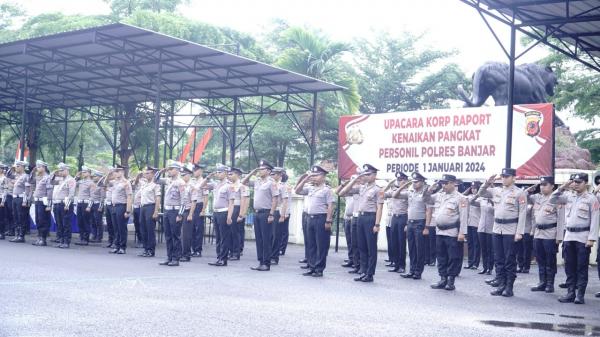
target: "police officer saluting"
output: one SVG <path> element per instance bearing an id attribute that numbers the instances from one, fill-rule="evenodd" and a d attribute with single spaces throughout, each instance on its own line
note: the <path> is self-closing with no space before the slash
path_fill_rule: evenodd
<path id="1" fill-rule="evenodd" d="M 332 190 L 325 184 L 326 176 L 329 172 L 317 164 L 311 168 L 311 174 L 303 178 L 295 188 L 295 193 L 301 195 L 308 195 L 308 204 L 307 211 L 308 215 L 307 232 L 308 236 L 305 243 L 308 247 L 308 261 L 309 271 L 302 274 L 305 276 L 322 277 L 326 265 L 326 261 L 330 244 L 334 196 Z M 305 187 L 307 180 L 311 180 L 313 186 Z"/>
<path id="2" fill-rule="evenodd" d="M 533 204 L 534 246 L 539 272 L 539 283 L 535 286 L 531 288 L 531 291 L 544 291 L 548 293 L 554 292 L 554 282 L 557 271 L 557 256 L 558 246 L 563 239 L 564 227 L 564 209 L 563 205 L 557 204 L 556 199 L 552 194 L 554 186 L 554 178 L 551 176 L 545 176 L 540 178 L 540 193 L 528 196 L 529 203 Z"/>
<path id="3" fill-rule="evenodd" d="M 26 206 L 27 206 L 27 197 L 29 194 L 30 183 L 29 185 L 29 177 L 25 172 L 25 167 L 27 166 L 27 162 L 23 161 L 15 161 L 15 173 L 12 177 L 14 180 L 14 184 L 12 192 L 12 207 L 14 218 L 16 233 L 15 238 L 11 239 L 10 242 L 19 243 L 24 243 L 25 241 L 24 237 L 27 229 L 26 227 L 29 223 L 28 217 L 29 217 Z"/>
<path id="4" fill-rule="evenodd" d="M 409 192 L 403 191 L 410 184 L 404 184 L 395 191 L 393 197 L 408 200 L 408 210 L 407 239 L 409 252 L 410 268 L 409 272 L 401 275 L 404 278 L 411 278 L 417 280 L 421 278 L 424 267 L 426 251 L 425 247 L 427 238 L 425 236 L 427 229 L 425 228 L 426 218 L 426 205 L 430 200 L 430 193 L 425 184 L 426 178 L 418 172 L 414 172 L 411 174 L 413 190 Z"/>
<path id="5" fill-rule="evenodd" d="M 128 235 L 127 225 L 132 212 L 133 193 L 131 183 L 124 176 L 124 171 L 126 167 L 118 164 L 114 170 L 114 180 L 111 181 L 112 189 L 112 214 L 115 236 L 114 243 L 113 241 L 114 248 L 110 253 L 119 254 L 125 254 L 126 252 Z"/>
<path id="6" fill-rule="evenodd" d="M 82 171 L 76 175 L 77 187 L 77 206 L 76 210 L 77 214 L 77 220 L 79 231 L 80 241 L 75 243 L 78 245 L 88 245 L 90 232 L 91 212 L 92 203 L 91 198 L 91 190 L 94 183 L 90 177 L 91 169 L 85 166 L 82 166 Z"/>
<path id="7" fill-rule="evenodd" d="M 164 214 L 164 228 L 167 250 L 167 259 L 159 265 L 172 266 L 179 266 L 179 260 L 182 254 L 181 232 L 182 216 L 185 210 L 183 204 L 183 195 L 185 188 L 185 184 L 179 175 L 183 165 L 178 162 L 171 162 L 166 169 L 167 171 L 167 179 L 158 179 L 158 183 L 166 185 L 165 189 Z"/>
<path id="8" fill-rule="evenodd" d="M 273 169 L 273 166 L 264 160 L 261 160 L 258 168 L 254 169 L 242 180 L 242 184 L 254 187 L 254 198 L 253 205 L 255 212 L 254 223 L 257 251 L 257 258 L 259 262 L 259 266 L 250 268 L 253 270 L 262 271 L 269 271 L 271 263 L 273 236 L 274 213 L 278 203 L 279 192 L 279 188 L 276 182 L 270 178 L 270 173 Z M 259 178 L 254 181 L 250 181 L 251 177 L 257 173 Z"/>
<path id="9" fill-rule="evenodd" d="M 443 178 L 437 182 L 442 186 L 442 192 L 432 195 L 433 202 L 439 202 L 439 207 L 436 211 L 436 253 L 438 264 L 438 272 L 441 278 L 439 282 L 431 286 L 434 289 L 454 290 L 455 286 L 454 282 L 460 271 L 462 266 L 463 250 L 462 252 L 463 245 L 459 242 L 464 242 L 468 219 L 468 201 L 456 189 L 456 176 L 444 173 Z M 430 194 L 434 192 L 437 186 L 433 185 L 429 188 Z"/>
<path id="10" fill-rule="evenodd" d="M 558 197 L 561 196 L 565 189 L 572 186 L 574 193 L 570 195 L 566 199 L 563 197 L 558 199 L 558 202 L 566 202 L 566 208 L 565 233 L 563 242 L 565 263 L 565 272 L 567 276 L 567 294 L 559 299 L 560 302 L 565 303 L 573 302 L 577 304 L 583 304 L 588 280 L 588 273 L 589 257 L 591 252 L 591 248 L 598 237 L 599 231 L 599 214 L 600 205 L 596 197 L 592 193 L 588 192 L 588 175 L 585 173 L 578 173 L 573 176 L 573 180 L 569 181 L 557 189 L 553 194 Z"/>
<path id="11" fill-rule="evenodd" d="M 491 198 L 494 204 L 495 214 L 493 233 L 493 239 L 494 255 L 496 267 L 496 281 L 490 284 L 498 288 L 490 293 L 494 296 L 513 297 L 513 287 L 516 276 L 516 242 L 522 239 L 524 232 L 526 218 L 527 204 L 527 194 L 515 185 L 516 170 L 511 168 L 504 168 L 502 171 L 502 187 L 490 187 L 496 179 L 496 175 L 491 176 L 481 187 L 478 193 L 481 197 Z"/>
<path id="12" fill-rule="evenodd" d="M 382 212 L 382 207 L 384 202 L 383 191 L 375 183 L 378 169 L 366 163 L 361 174 L 363 178 L 363 186 L 358 189 L 354 187 L 358 179 L 352 179 L 340 192 L 340 196 L 359 194 L 358 205 L 359 216 L 358 219 L 358 233 L 357 237 L 360 254 L 360 261 L 361 275 L 353 280 L 357 281 L 368 282 L 373 282 L 373 276 L 376 270 L 377 256 L 377 238 L 380 227 L 380 223 Z"/>
<path id="13" fill-rule="evenodd" d="M 386 187 L 384 196 L 387 198 L 391 198 L 391 211 L 392 215 L 391 222 L 391 241 L 393 249 L 392 256 L 393 269 L 389 270 L 391 272 L 395 272 L 404 273 L 406 266 L 406 248 L 407 244 L 406 237 L 406 232 L 408 205 L 407 199 L 397 198 L 393 198 L 393 194 L 400 186 L 408 184 L 408 176 L 402 172 L 398 171 L 395 174 L 396 179 L 391 181 Z M 386 191 L 393 187 L 395 188 L 390 191 Z"/>
<path id="14" fill-rule="evenodd" d="M 60 182 L 55 179 L 52 180 L 52 184 L 58 185 L 54 187 L 52 200 L 54 217 L 58 227 L 57 230 L 57 237 L 59 238 L 59 242 L 56 247 L 65 249 L 70 247 L 71 235 L 71 221 L 73 214 L 73 201 L 75 196 L 76 182 L 73 177 L 70 176 L 69 171 L 70 167 L 63 163 L 59 163 L 57 171 L 54 176 L 54 178 L 59 177 L 63 179 Z"/>
<path id="15" fill-rule="evenodd" d="M 40 160 L 36 161 L 36 167 L 37 175 L 33 197 L 35 208 L 35 220 L 38 232 L 38 240 L 32 244 L 36 246 L 46 246 L 47 244 L 46 240 L 49 234 L 51 214 L 50 211 L 50 206 L 52 199 L 53 186 L 51 183 L 51 177 L 48 173 L 48 164 Z"/>
<path id="16" fill-rule="evenodd" d="M 140 229 L 142 233 L 142 237 L 144 242 L 144 252 L 138 256 L 145 257 L 155 257 L 156 235 L 155 237 L 156 221 L 158 218 L 161 200 L 161 187 L 155 182 L 154 177 L 158 169 L 150 166 L 147 166 L 144 171 L 145 183 L 142 184 L 140 191 L 140 201 L 141 205 L 140 210 Z"/>

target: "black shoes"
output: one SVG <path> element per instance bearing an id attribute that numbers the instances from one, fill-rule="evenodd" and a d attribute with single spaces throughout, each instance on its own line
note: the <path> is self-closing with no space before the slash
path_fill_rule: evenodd
<path id="1" fill-rule="evenodd" d="M 198 251 L 191 254 L 193 255 L 190 256 L 195 257 L 200 257 L 202 256 L 201 252 Z"/>
<path id="2" fill-rule="evenodd" d="M 455 290 L 455 284 L 454 286 L 455 278 L 454 276 L 449 276 L 447 282 L 447 283 L 444 289 L 448 291 L 452 291 Z"/>
<path id="3" fill-rule="evenodd" d="M 312 270 L 311 270 L 310 271 L 302 273 L 302 276 L 311 276 L 316 272 Z"/>
<path id="4" fill-rule="evenodd" d="M 215 262 L 213 262 L 207 263 L 212 266 L 216 266 L 220 267 L 223 266 L 227 266 L 227 260 L 218 260 Z"/>
<path id="5" fill-rule="evenodd" d="M 308 262 L 307 259 L 302 259 L 297 262 L 301 263 L 307 263 Z"/>
<path id="6" fill-rule="evenodd" d="M 570 287 L 572 288 L 569 288 L 567 294 L 558 298 L 558 301 L 562 303 L 571 303 L 575 301 L 576 296 L 574 287 Z"/>
<path id="7" fill-rule="evenodd" d="M 83 240 L 78 242 L 77 242 L 74 244 L 81 246 L 87 246 L 89 245 L 89 241 Z"/>
<path id="8" fill-rule="evenodd" d="M 236 256 L 231 256 L 233 257 L 229 258 L 229 260 L 234 261 L 238 261 L 240 260 L 240 256 L 234 255 Z"/>
<path id="9" fill-rule="evenodd" d="M 413 274 L 412 278 L 415 280 L 419 280 L 421 279 L 421 275 L 419 274 Z"/>
<path id="10" fill-rule="evenodd" d="M 486 269 L 482 269 L 484 270 L 479 271 L 478 274 L 482 275 L 487 273 L 489 271 Z"/>
<path id="11" fill-rule="evenodd" d="M 363 280 L 366 276 L 366 274 L 362 274 L 358 277 L 353 279 L 354 281 L 359 282 Z"/>
<path id="12" fill-rule="evenodd" d="M 138 255 L 138 256 L 143 257 L 154 257 L 155 255 L 156 254 L 152 251 L 148 250 L 144 251 L 143 253 L 139 254 Z"/>
<path id="13" fill-rule="evenodd" d="M 116 254 L 123 255 L 121 254 L 126 254 L 126 251 L 123 249 L 118 249 L 116 253 Z"/>
<path id="14" fill-rule="evenodd" d="M 559 288 L 565 289 L 568 288 L 568 284 L 565 282 L 566 283 L 561 283 L 559 284 Z"/>
<path id="15" fill-rule="evenodd" d="M 169 266 L 179 266 L 179 261 L 171 261 L 166 265 Z"/>
<path id="16" fill-rule="evenodd" d="M 178 260 L 181 262 L 190 262 L 191 260 L 191 258 L 186 256 L 187 257 L 183 257 Z"/>
<path id="17" fill-rule="evenodd" d="M 114 250 L 109 251 L 109 253 L 114 254 L 115 254 L 120 250 L 117 248 L 112 249 Z"/>
<path id="18" fill-rule="evenodd" d="M 171 260 L 165 260 L 167 261 L 160 262 L 159 265 L 168 266 L 171 262 Z"/>
<path id="19" fill-rule="evenodd" d="M 353 267 L 353 263 L 351 262 L 347 262 L 341 265 L 341 266 L 345 268 L 349 268 Z"/>
<path id="20" fill-rule="evenodd" d="M 600 298 L 600 292 L 598 292 L 594 295 L 596 298 Z"/>
<path id="21" fill-rule="evenodd" d="M 506 286 L 502 294 L 503 297 L 510 297 L 514 296 L 513 291 L 513 287 L 514 281 L 508 281 Z"/>
<path id="22" fill-rule="evenodd" d="M 444 289 L 446 286 L 448 282 L 448 281 L 446 277 L 441 277 L 440 281 L 439 281 L 436 283 L 431 285 L 430 287 L 433 289 Z"/>
<path id="23" fill-rule="evenodd" d="M 16 243 L 24 243 L 25 241 L 24 237 L 22 236 L 16 236 L 16 237 L 10 240 L 9 241 L 9 242 Z"/>
<path id="24" fill-rule="evenodd" d="M 359 270 L 360 269 L 353 269 L 347 272 L 350 274 L 358 274 L 360 273 Z"/>
<path id="25" fill-rule="evenodd" d="M 261 271 L 268 271 L 270 270 L 270 266 L 262 265 L 262 264 L 257 267 L 251 267 L 252 270 Z"/>
<path id="26" fill-rule="evenodd" d="M 323 273 L 321 272 L 315 271 L 314 273 L 313 271 L 312 277 L 323 277 Z"/>
<path id="27" fill-rule="evenodd" d="M 37 246 L 47 246 L 47 244 L 46 239 L 41 238 L 40 237 L 37 241 L 32 243 L 32 245 Z"/>
<path id="28" fill-rule="evenodd" d="M 369 283 L 374 281 L 373 277 L 368 275 L 365 275 L 365 277 L 361 279 L 361 282 Z"/>
<path id="29" fill-rule="evenodd" d="M 307 269 L 310 267 L 308 265 L 304 265 L 299 267 L 302 269 Z"/>
<path id="30" fill-rule="evenodd" d="M 399 275 L 403 278 L 413 278 L 415 274 L 411 273 L 407 273 L 405 274 L 404 274 Z"/>

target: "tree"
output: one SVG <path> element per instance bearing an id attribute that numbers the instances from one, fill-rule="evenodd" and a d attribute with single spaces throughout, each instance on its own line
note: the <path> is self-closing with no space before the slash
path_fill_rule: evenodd
<path id="1" fill-rule="evenodd" d="M 469 81 L 456 64 L 446 64 L 436 71 L 435 67 L 456 53 L 431 49 L 421 49 L 418 45 L 422 37 L 406 33 L 399 37 L 395 37 L 385 32 L 380 32 L 372 39 L 358 39 L 355 43 L 355 62 L 359 78 L 358 85 L 362 100 L 360 111 L 364 113 L 380 113 L 394 111 L 404 111 L 447 107 L 448 100 L 457 97 L 453 90 L 460 84 L 465 84 Z"/>

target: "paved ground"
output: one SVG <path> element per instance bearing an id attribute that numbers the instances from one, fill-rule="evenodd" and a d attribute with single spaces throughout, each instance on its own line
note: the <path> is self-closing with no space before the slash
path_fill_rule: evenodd
<path id="1" fill-rule="evenodd" d="M 438 279 L 435 268 L 427 267 L 422 281 L 400 279 L 399 274 L 385 272 L 382 254 L 374 284 L 354 283 L 346 269 L 340 267 L 346 252 L 331 253 L 325 277 L 321 279 L 302 277 L 297 261 L 303 253 L 303 247 L 291 246 L 287 255 L 269 272 L 250 271 L 249 267 L 255 264 L 254 242 L 248 242 L 246 256 L 224 268 L 211 267 L 206 264 L 214 259 L 214 246 L 208 246 L 205 255 L 179 267 L 158 266 L 165 249 L 158 250 L 158 257 L 149 259 L 136 257 L 137 249 L 130 248 L 127 255 L 112 255 L 99 246 L 80 247 L 64 250 L 0 241 L 0 336 L 308 336 L 495 336 L 511 334 L 518 336 L 591 335 L 600 336 L 600 300 L 592 297 L 600 289 L 595 270 L 590 269 L 590 284 L 586 305 L 560 304 L 556 299 L 563 291 L 553 294 L 533 294 L 528 288 L 537 281 L 534 274 L 519 276 L 516 285 L 516 296 L 510 299 L 493 297 L 488 294 L 490 288 L 483 283 L 484 277 L 472 271 L 463 271 L 455 292 L 429 289 L 429 284 Z"/>

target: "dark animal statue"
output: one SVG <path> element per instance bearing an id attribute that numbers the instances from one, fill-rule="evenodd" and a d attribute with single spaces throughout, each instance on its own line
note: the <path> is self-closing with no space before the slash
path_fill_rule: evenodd
<path id="1" fill-rule="evenodd" d="M 462 87 L 458 87 L 458 92 L 465 104 L 465 106 L 474 107 L 482 106 L 489 96 L 493 97 L 496 106 L 508 105 L 508 97 L 509 65 L 496 62 L 488 62 L 477 69 L 473 76 L 473 90 L 472 95 L 468 95 Z M 550 67 L 546 67 L 535 64 L 523 64 L 515 67 L 514 86 L 514 104 L 541 103 L 547 102 L 547 96 L 554 96 L 554 88 L 557 83 L 556 76 Z"/>

